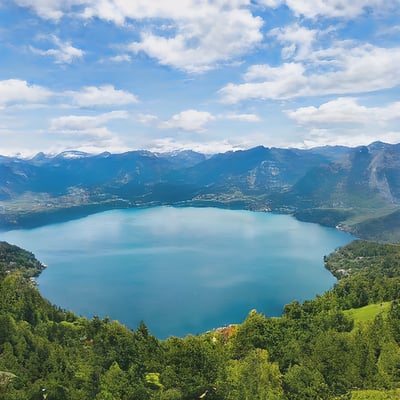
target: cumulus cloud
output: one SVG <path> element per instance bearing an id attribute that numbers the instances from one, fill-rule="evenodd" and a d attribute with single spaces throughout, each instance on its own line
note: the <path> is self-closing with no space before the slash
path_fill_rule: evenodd
<path id="1" fill-rule="evenodd" d="M 190 109 L 183 111 L 172 116 L 169 120 L 163 121 L 157 116 L 152 114 L 137 114 L 136 121 L 144 124 L 157 126 L 158 128 L 165 129 L 176 129 L 193 132 L 201 133 L 207 131 L 207 125 L 211 122 L 221 120 L 230 120 L 251 123 L 259 122 L 262 120 L 255 114 L 237 114 L 233 113 L 214 115 L 208 112 Z"/>
<path id="2" fill-rule="evenodd" d="M 50 127 L 51 131 L 71 135 L 73 135 L 103 137 L 109 137 L 111 133 L 105 125 L 112 120 L 129 118 L 126 111 L 114 111 L 94 116 L 71 115 L 54 118 L 50 121 Z"/>
<path id="3" fill-rule="evenodd" d="M 116 89 L 112 85 L 92 86 L 87 86 L 78 91 L 68 91 L 61 93 L 53 92 L 46 88 L 38 85 L 31 84 L 26 81 L 17 79 L 0 80 L 0 109 L 13 104 L 13 107 L 26 108 L 41 105 L 53 106 L 58 103 L 49 104 L 48 100 L 51 98 L 55 99 L 60 98 L 67 98 L 69 104 L 78 107 L 110 107 L 121 106 L 139 102 L 137 96 L 127 91 Z"/>
<path id="4" fill-rule="evenodd" d="M 111 106 L 118 106 L 130 104 L 138 102 L 138 98 L 133 94 L 123 90 L 116 89 L 111 85 L 103 85 L 99 87 L 87 86 L 79 91 L 69 91 L 65 93 L 67 96 L 71 97 L 73 104 L 82 107 Z"/>
<path id="5" fill-rule="evenodd" d="M 378 132 L 352 131 L 340 129 L 311 129 L 303 141 L 302 145 L 307 148 L 329 145 L 340 145 L 353 147 L 356 146 L 365 145 L 377 141 L 381 141 L 394 144 L 398 143 L 398 140 L 400 132 L 392 131 Z M 300 145 L 297 147 L 301 147 L 301 143 Z"/>
<path id="6" fill-rule="evenodd" d="M 189 72 L 202 72 L 214 68 L 221 63 L 228 62 L 234 58 L 248 52 L 262 41 L 261 29 L 263 22 L 261 18 L 251 13 L 248 0 L 225 0 L 211 1 L 183 0 L 179 2 L 168 2 L 164 0 L 142 0 L 128 1 L 106 0 L 102 1 L 88 0 L 16 0 L 19 5 L 33 9 L 37 14 L 44 18 L 58 20 L 67 13 L 73 13 L 85 19 L 98 18 L 112 22 L 122 27 L 133 20 L 139 20 L 154 21 L 147 25 L 147 29 L 140 32 L 140 40 L 130 44 L 126 49 L 134 53 L 142 52 L 155 59 L 161 64 Z M 59 49 L 54 50 L 47 50 L 48 54 L 60 57 Z M 166 20 L 168 29 L 161 29 Z"/>
<path id="7" fill-rule="evenodd" d="M 397 143 L 399 139 L 399 133 L 395 130 L 398 126 L 400 118 L 400 102 L 395 102 L 389 103 L 383 106 L 369 106 L 361 105 L 359 99 L 351 97 L 341 97 L 322 104 L 317 107 L 313 106 L 303 107 L 293 110 L 286 110 L 286 114 L 300 126 L 306 130 L 304 144 L 308 147 L 330 144 L 338 144 L 354 146 L 373 142 L 379 140 L 391 143 Z"/>
<path id="8" fill-rule="evenodd" d="M 189 131 L 196 132 L 200 133 L 206 131 L 206 125 L 217 118 L 208 112 L 191 109 L 179 113 L 174 115 L 168 121 L 160 122 L 160 127 L 166 129 L 179 129 L 185 131 Z"/>
<path id="9" fill-rule="evenodd" d="M 235 103 L 249 99 L 287 99 L 299 95 L 301 88 L 306 87 L 307 79 L 304 75 L 305 69 L 302 64 L 294 63 L 286 63 L 278 67 L 272 67 L 268 65 L 257 65 L 250 67 L 244 76 L 245 80 L 250 81 L 239 85 L 230 83 L 220 90 L 224 102 L 231 103 Z"/>
<path id="10" fill-rule="evenodd" d="M 271 99 L 278 100 L 321 95 L 363 93 L 396 87 L 400 84 L 400 75 L 397 70 L 400 62 L 400 48 L 382 48 L 368 45 L 357 47 L 337 47 L 311 53 L 307 63 L 285 63 L 277 67 L 272 67 L 268 65 L 258 65 L 250 67 L 244 77 L 245 83 L 239 84 L 230 83 L 220 90 L 224 102 L 235 103 L 249 99 Z"/>
<path id="11" fill-rule="evenodd" d="M 274 8 L 285 5 L 297 16 L 303 16 L 308 18 L 327 17 L 354 18 L 371 9 L 382 11 L 389 9 L 398 0 L 354 0 L 350 2 L 345 0 L 311 0 L 302 2 L 295 0 L 260 0 L 253 2 L 246 0 L 205 0 L 200 2 L 196 0 L 183 0 L 179 2 L 168 2 L 164 0 L 138 0 L 132 1 L 104 0 L 16 0 L 18 5 L 30 8 L 43 18 L 58 20 L 66 14 L 86 19 L 99 18 L 122 27 L 129 25 L 133 21 L 146 21 L 146 29 L 139 28 L 140 39 L 128 45 L 125 49 L 135 54 L 141 52 L 157 60 L 160 64 L 183 70 L 190 73 L 200 73 L 217 67 L 247 53 L 261 43 L 263 39 L 262 31 L 263 19 L 254 12 L 256 6 L 262 5 Z M 295 25 L 285 28 L 272 30 L 270 34 L 286 44 L 282 50 L 283 58 L 289 58 L 295 54 L 299 60 L 306 54 L 315 38 L 316 31 Z M 69 48 L 63 47 L 47 50 L 37 50 L 41 54 L 54 55 L 59 62 L 70 62 L 71 57 L 79 57 L 78 51 L 69 44 Z M 128 61 L 128 55 L 114 57 L 113 61 L 117 62 Z"/>
<path id="12" fill-rule="evenodd" d="M 343 93 L 358 93 L 391 88 L 400 85 L 400 77 L 397 66 L 400 61 L 400 48 L 382 48 L 368 45 L 352 48 L 340 48 L 337 60 L 339 65 L 337 70 L 323 74 L 314 73 L 309 76 L 308 81 L 311 87 L 309 91 L 316 94 Z M 324 54 L 321 51 L 320 58 L 316 60 L 322 65 L 330 60 L 324 58 Z M 307 89 L 303 91 L 307 94 Z"/>
<path id="13" fill-rule="evenodd" d="M 354 18 L 364 13 L 367 8 L 386 8 L 390 2 L 386 0 L 354 0 L 350 1 L 344 0 L 309 0 L 305 1 L 291 0 L 286 0 L 285 3 L 296 15 L 301 15 L 308 18 L 325 17 L 340 17 L 348 19 Z"/>
<path id="14" fill-rule="evenodd" d="M 383 125 L 388 122 L 400 119 L 400 102 L 394 102 L 382 107 L 369 107 L 358 104 L 357 98 L 338 98 L 323 104 L 318 107 L 311 106 L 307 107 L 302 107 L 295 110 L 290 110 L 286 111 L 287 115 L 301 125 L 320 126 L 330 126 L 354 124 L 359 125 L 359 124 L 368 125 L 379 123 Z"/>
<path id="15" fill-rule="evenodd" d="M 31 85 L 27 82 L 23 80 L 13 79 L 9 79 L 0 81 L 0 109 L 12 104 L 17 103 L 39 103 L 45 101 L 52 96 L 52 92 L 46 88 L 36 85 Z"/>
<path id="16" fill-rule="evenodd" d="M 62 18 L 66 11 L 69 11 L 73 6 L 77 5 L 81 5 L 85 3 L 85 1 L 79 0 L 15 0 L 16 4 L 22 7 L 26 7 L 31 9 L 38 15 L 42 18 L 45 19 L 57 21 Z"/>
<path id="17" fill-rule="evenodd" d="M 226 62 L 235 57 L 245 53 L 262 41 L 262 36 L 260 29 L 262 25 L 261 18 L 255 17 L 247 10 L 243 9 L 223 10 L 216 7 L 209 7 L 208 12 L 196 14 L 189 19 L 181 20 L 177 26 L 177 33 L 172 36 L 163 36 L 150 32 L 142 32 L 140 41 L 131 44 L 128 49 L 135 53 L 142 52 L 153 58 L 157 59 L 160 64 L 165 65 L 195 73 L 207 71 L 222 62 Z"/>
<path id="18" fill-rule="evenodd" d="M 249 0 L 219 0 L 215 2 L 205 1 L 200 3 L 193 0 L 182 0 L 178 2 L 168 2 L 161 0 L 141 0 L 129 1 L 105 0 L 15 0 L 19 6 L 30 8 L 43 18 L 57 21 L 72 10 L 86 18 L 96 17 L 119 24 L 124 24 L 127 18 L 139 19 L 148 18 L 156 18 L 177 19 L 197 11 L 201 13 L 211 5 L 217 6 L 221 9 L 228 8 L 239 8 L 250 4 Z M 285 5 L 296 15 L 309 18 L 324 17 L 331 17 L 354 18 L 362 14 L 368 9 L 386 9 L 397 2 L 394 0 L 309 0 L 305 1 L 291 0 L 255 0 L 256 4 L 274 8 Z"/>
<path id="19" fill-rule="evenodd" d="M 312 49 L 312 47 L 317 37 L 318 31 L 314 29 L 309 29 L 305 27 L 301 26 L 297 23 L 286 27 L 272 29 L 267 35 L 271 37 L 276 37 L 278 41 L 284 44 L 282 51 L 282 58 L 287 59 L 293 57 L 298 60 L 307 59 Z"/>
<path id="20" fill-rule="evenodd" d="M 30 46 L 31 51 L 37 54 L 44 56 L 51 56 L 55 58 L 55 63 L 60 64 L 70 64 L 76 59 L 82 58 L 84 54 L 83 50 L 73 47 L 70 41 L 62 42 L 56 35 L 52 35 L 49 37 L 50 41 L 57 47 L 54 49 L 50 49 L 44 50 L 40 49 Z"/>

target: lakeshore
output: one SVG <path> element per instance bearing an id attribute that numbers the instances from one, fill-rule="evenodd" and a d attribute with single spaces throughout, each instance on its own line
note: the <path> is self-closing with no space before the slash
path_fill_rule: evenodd
<path id="1" fill-rule="evenodd" d="M 159 337 L 180 336 L 199 333 L 221 326 L 242 321 L 251 309 L 255 308 L 269 316 L 280 316 L 285 304 L 292 301 L 310 299 L 330 288 L 336 280 L 323 266 L 323 256 L 352 240 L 352 236 L 334 229 L 297 221 L 292 216 L 261 212 L 237 211 L 212 208 L 193 208 L 155 207 L 142 209 L 115 210 L 96 214 L 80 219 L 33 229 L 3 232 L 3 238 L 33 251 L 38 258 L 49 266 L 37 280 L 42 295 L 57 305 L 88 317 L 95 315 L 116 319 L 133 329 L 140 320 L 145 320 L 152 332 Z"/>

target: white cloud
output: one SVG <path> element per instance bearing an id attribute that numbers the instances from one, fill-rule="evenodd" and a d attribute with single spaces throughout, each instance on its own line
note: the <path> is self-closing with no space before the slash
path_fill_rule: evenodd
<path id="1" fill-rule="evenodd" d="M 249 8 L 250 0 L 220 0 L 216 1 L 208 0 L 185 0 L 170 2 L 163 0 L 140 0 L 130 1 L 108 0 L 68 0 L 64 2 L 60 0 L 16 0 L 20 6 L 29 7 L 42 17 L 57 20 L 61 18 L 65 13 L 74 13 L 84 19 L 99 18 L 116 24 L 123 27 L 133 20 L 146 20 L 148 27 L 140 32 L 140 40 L 129 45 L 127 49 L 133 53 L 144 52 L 150 57 L 157 59 L 160 64 L 169 66 L 189 72 L 202 72 L 214 68 L 219 64 L 231 61 L 235 57 L 243 55 L 262 41 L 261 29 L 263 22 L 261 18 L 252 14 Z M 51 50 L 51 54 L 55 55 L 56 50 Z M 163 23 L 168 28 L 162 29 Z"/>
<path id="2" fill-rule="evenodd" d="M 0 109 L 6 106 L 11 106 L 15 109 L 25 109 L 33 107 L 44 106 L 48 107 L 56 104 L 49 104 L 48 100 L 53 97 L 66 97 L 74 106 L 81 107 L 111 107 L 132 104 L 138 102 L 138 98 L 132 93 L 122 90 L 115 89 L 113 85 L 103 85 L 98 87 L 92 86 L 83 87 L 80 91 L 67 91 L 63 93 L 59 93 L 53 92 L 46 88 L 38 85 L 31 84 L 23 80 L 16 79 L 0 80 Z"/>
<path id="3" fill-rule="evenodd" d="M 297 16 L 301 15 L 308 18 L 325 17 L 339 17 L 349 19 L 354 18 L 362 14 L 369 8 L 383 9 L 387 7 L 390 1 L 384 0 L 354 0 L 350 1 L 346 0 L 309 0 L 305 1 L 291 0 L 286 0 L 285 3 Z"/>
<path id="4" fill-rule="evenodd" d="M 337 61 L 340 65 L 337 71 L 328 72 L 324 74 L 310 74 L 308 81 L 311 87 L 309 91 L 311 94 L 348 93 L 359 93 L 385 89 L 395 87 L 400 84 L 400 75 L 397 67 L 400 60 L 400 48 L 381 48 L 370 45 L 363 46 L 350 49 L 344 48 L 339 50 L 341 54 L 338 56 Z M 329 60 L 320 58 L 321 64 Z M 307 89 L 303 91 L 307 94 Z"/>
<path id="5" fill-rule="evenodd" d="M 304 16 L 308 18 L 329 17 L 354 18 L 371 9 L 381 12 L 388 9 L 399 0 L 310 0 L 306 1 L 290 0 L 260 0 L 253 2 L 246 0 L 185 0 L 169 2 L 164 0 L 140 0 L 130 1 L 108 0 L 16 0 L 20 6 L 29 7 L 42 17 L 59 20 L 65 13 L 85 19 L 99 18 L 126 28 L 132 21 L 146 21 L 146 28 L 138 28 L 140 39 L 127 46 L 126 50 L 135 54 L 142 52 L 155 59 L 161 64 L 192 73 L 200 73 L 217 67 L 247 53 L 263 42 L 263 36 L 261 31 L 264 21 L 253 12 L 258 4 L 274 8 L 284 4 L 291 9 L 296 16 Z M 305 57 L 315 39 L 316 31 L 295 24 L 288 27 L 271 31 L 271 35 L 286 44 L 282 50 L 282 56 L 287 59 L 295 55 L 299 61 Z M 75 49 L 69 43 L 69 48 L 61 48 L 46 50 L 36 50 L 43 54 L 53 55 L 61 62 L 70 62 L 71 57 L 77 57 L 79 49 Z M 127 54 L 111 58 L 115 62 L 129 61 Z"/>
<path id="6" fill-rule="evenodd" d="M 52 96 L 52 92 L 46 88 L 36 85 L 31 85 L 27 82 L 23 80 L 13 79 L 9 79 L 0 81 L 0 109 L 12 104 L 17 103 L 39 103 L 45 101 Z"/>
<path id="7" fill-rule="evenodd" d="M 188 131 L 200 132 L 204 131 L 207 124 L 212 121 L 223 120 L 229 120 L 253 123 L 262 121 L 257 114 L 238 114 L 232 113 L 213 115 L 208 112 L 193 110 L 187 110 L 173 115 L 169 121 L 161 121 L 158 116 L 151 114 L 138 114 L 135 120 L 143 124 L 159 126 L 157 127 L 164 129 L 176 128 Z"/>
<path id="8" fill-rule="evenodd" d="M 293 57 L 298 60 L 307 59 L 312 49 L 313 43 L 315 42 L 318 32 L 317 30 L 305 28 L 296 23 L 286 27 L 272 29 L 268 34 L 268 36 L 275 37 L 286 46 L 282 49 L 282 58 L 287 59 Z"/>
<path id="9" fill-rule="evenodd" d="M 249 67 L 247 71 L 243 76 L 245 81 L 254 81 L 258 82 L 269 81 L 278 81 L 288 76 L 293 75 L 297 76 L 302 75 L 304 71 L 304 67 L 299 63 L 285 63 L 278 67 L 272 67 L 268 65 L 264 64 L 258 65 L 253 65 Z"/>
<path id="10" fill-rule="evenodd" d="M 97 0 L 82 0 L 81 3 L 85 5 L 84 12 L 80 15 L 86 18 L 91 18 L 96 17 L 119 24 L 123 24 L 130 19 L 138 20 L 147 19 L 155 19 L 168 20 L 169 24 L 173 21 L 194 20 L 200 18 L 204 19 L 208 16 L 213 16 L 216 10 L 222 11 L 227 10 L 236 10 L 249 6 L 249 0 L 204 0 L 200 1 L 196 0 L 164 1 L 166 0 L 138 0 L 132 1 L 106 0 L 99 1 Z"/>
<path id="11" fill-rule="evenodd" d="M 163 18 L 168 19 L 177 19 L 191 15 L 196 12 L 200 14 L 204 12 L 203 10 L 213 5 L 221 9 L 232 8 L 238 8 L 251 5 L 249 0 L 231 0 L 205 1 L 199 2 L 195 0 L 167 1 L 163 0 L 139 0 L 131 1 L 109 0 L 15 0 L 19 6 L 30 8 L 44 19 L 58 20 L 68 13 L 74 12 L 85 18 L 91 18 L 96 17 L 119 24 L 124 24 L 127 19 Z M 295 15 L 309 18 L 326 17 L 354 18 L 362 14 L 368 9 L 385 10 L 398 3 L 397 0 L 309 0 L 305 1 L 293 0 L 258 0 L 254 2 L 274 9 L 285 4 Z"/>
<path id="12" fill-rule="evenodd" d="M 211 113 L 207 112 L 190 109 L 179 113 L 172 116 L 170 120 L 161 123 L 159 127 L 166 129 L 180 129 L 180 130 L 196 132 L 200 133 L 206 131 L 206 125 L 210 122 L 216 119 Z"/>
<path id="13" fill-rule="evenodd" d="M 368 140 L 373 137 L 396 134 L 399 121 L 391 117 L 399 114 L 398 103 L 379 105 L 373 101 L 376 95 L 383 104 L 394 98 L 400 87 L 400 49 L 396 34 L 399 30 L 395 12 L 386 17 L 384 13 L 400 0 L 179 0 L 12 0 L 4 9 L 14 15 L 19 24 L 29 23 L 12 38 L 6 25 L 0 33 L 5 47 L 3 70 L 18 71 L 17 77 L 32 76 L 32 68 L 42 68 L 38 80 L 27 82 L 18 80 L 0 81 L 0 107 L 7 107 L 7 112 L 2 112 L 3 138 L 9 131 L 24 132 L 28 147 L 31 141 L 37 148 L 47 141 L 80 144 L 83 136 L 87 145 L 108 141 L 119 136 L 111 131 L 118 130 L 128 145 L 135 148 L 155 138 L 176 135 L 189 147 L 204 145 L 188 141 L 211 141 L 207 145 L 228 149 L 240 145 L 292 145 L 303 140 L 335 143 L 337 137 L 350 141 L 350 137 Z M 254 99 L 279 100 L 264 105 L 259 102 L 243 107 L 213 108 L 212 92 L 219 81 L 221 90 L 223 100 L 233 103 Z M 199 73 L 219 67 L 227 67 L 224 73 L 212 73 L 202 77 L 192 76 L 185 80 L 183 75 L 162 67 L 157 77 L 156 63 L 191 73 Z M 107 111 L 133 109 L 134 115 L 125 122 L 123 114 L 111 116 Z M 26 10 L 16 9 L 10 3 L 17 3 L 51 22 L 27 16 Z M 35 52 L 44 56 L 27 55 L 24 43 L 33 44 Z M 367 104 L 359 93 L 372 92 L 382 89 L 393 89 L 369 95 Z M 104 80 L 105 66 L 109 66 L 114 72 L 109 81 Z M 49 28 L 53 34 L 44 39 L 39 32 L 49 32 Z M 138 106 L 136 92 L 146 101 Z M 19 69 L 14 69 L 15 56 L 19 56 Z M 35 65 L 23 64 L 34 57 Z M 54 61 L 62 64 L 63 68 L 54 68 Z M 34 113 L 32 107 L 46 107 Z M 150 99 L 156 92 L 158 101 Z M 203 134 L 193 134 L 185 132 L 207 132 Z M 243 77 L 235 78 L 240 70 Z M 132 134 L 134 125 L 140 127 Z"/>
<path id="14" fill-rule="evenodd" d="M 290 141 L 282 135 L 266 135 L 264 130 L 261 132 L 247 132 L 242 135 L 233 133 L 227 137 L 223 135 L 219 137 L 205 135 L 189 136 L 157 138 L 145 143 L 145 148 L 151 151 L 160 152 L 164 152 L 178 150 L 189 150 L 189 149 L 207 154 L 212 154 L 234 150 L 240 150 L 247 149 L 261 145 L 279 147 L 293 147 L 293 140 Z M 305 145 L 299 141 L 298 146 Z"/>
<path id="15" fill-rule="evenodd" d="M 366 45 L 358 47 L 337 47 L 312 53 L 309 58 L 309 63 L 285 63 L 278 67 L 272 67 L 268 65 L 258 65 L 250 67 L 244 77 L 246 83 L 240 84 L 230 83 L 220 90 L 224 102 L 234 103 L 249 99 L 289 99 L 299 97 L 318 96 L 336 94 L 348 94 L 363 93 L 392 88 L 400 85 L 400 75 L 397 68 L 400 63 L 400 48 L 381 48 L 370 45 Z"/>
<path id="16" fill-rule="evenodd" d="M 71 97 L 73 103 L 78 106 L 83 107 L 110 106 L 118 106 L 130 104 L 138 102 L 138 98 L 133 94 L 123 90 L 116 89 L 111 85 L 103 85 L 99 87 L 91 86 L 86 86 L 80 92 L 70 91 L 65 93 L 66 95 Z"/>
<path id="17" fill-rule="evenodd" d="M 393 131 L 387 132 L 380 132 L 378 133 L 358 131 L 354 132 L 341 129 L 332 130 L 326 129 L 312 129 L 305 137 L 302 144 L 306 148 L 329 145 L 340 145 L 353 147 L 356 146 L 365 145 L 377 141 L 381 141 L 387 143 L 397 144 L 399 142 L 400 132 Z M 298 147 L 302 147 L 300 144 Z"/>
<path id="18" fill-rule="evenodd" d="M 306 86 L 307 79 L 304 75 L 304 68 L 302 64 L 292 63 L 286 63 L 279 67 L 272 67 L 268 65 L 258 65 L 250 67 L 244 78 L 249 81 L 258 81 L 256 82 L 249 82 L 237 85 L 230 83 L 220 90 L 220 93 L 223 97 L 223 101 L 229 103 L 236 103 L 244 100 L 257 98 L 262 99 L 285 99 L 295 97 L 302 88 Z"/>
<path id="19" fill-rule="evenodd" d="M 126 54 L 122 54 L 110 58 L 109 60 L 112 62 L 118 63 L 125 62 L 130 62 L 131 60 L 131 59 L 130 55 Z"/>
<path id="20" fill-rule="evenodd" d="M 60 64 L 66 63 L 68 64 L 73 63 L 74 59 L 78 59 L 83 57 L 84 53 L 81 49 L 76 48 L 72 46 L 71 42 L 67 41 L 63 43 L 56 35 L 52 35 L 49 37 L 50 41 L 58 48 L 45 50 L 40 49 L 30 46 L 31 51 L 37 54 L 44 56 L 53 56 L 55 59 L 55 63 Z"/>
<path id="21" fill-rule="evenodd" d="M 65 11 L 69 10 L 72 6 L 82 4 L 82 0 L 15 0 L 16 4 L 22 7 L 26 7 L 32 9 L 36 13 L 42 18 L 57 21 L 64 15 Z"/>
<path id="22" fill-rule="evenodd" d="M 209 12 L 204 15 L 200 11 L 199 15 L 193 18 L 179 21 L 176 34 L 172 36 L 163 36 L 149 32 L 142 32 L 140 41 L 131 44 L 128 49 L 134 53 L 143 52 L 150 57 L 157 59 L 160 64 L 174 67 L 189 72 L 199 73 L 213 68 L 222 62 L 227 62 L 234 57 L 242 55 L 261 42 L 262 36 L 260 29 L 262 25 L 261 18 L 252 16 L 250 12 L 244 9 L 228 10 L 223 10 L 216 7 L 210 8 Z"/>
<path id="23" fill-rule="evenodd" d="M 357 99 L 353 98 L 339 98 L 323 104 L 318 107 L 311 106 L 298 108 L 297 110 L 290 110 L 286 111 L 287 115 L 301 125 L 322 126 L 334 126 L 346 124 L 366 125 L 370 126 L 378 123 L 382 125 L 386 123 L 400 118 L 400 102 L 391 103 L 383 107 L 367 107 L 358 104 Z"/>
<path id="24" fill-rule="evenodd" d="M 260 117 L 255 114 L 238 114 L 232 113 L 213 115 L 209 112 L 193 110 L 187 110 L 176 114 L 166 121 L 161 121 L 158 116 L 151 114 L 138 114 L 136 117 L 136 121 L 146 125 L 152 125 L 162 129 L 178 129 L 188 131 L 197 132 L 197 133 L 206 131 L 207 125 L 209 122 L 221 120 L 228 120 L 251 123 L 259 122 L 261 121 Z"/>
<path id="25" fill-rule="evenodd" d="M 255 114 L 228 114 L 221 117 L 222 118 L 230 120 L 233 120 L 245 122 L 259 122 L 261 121 L 260 117 Z"/>
<path id="26" fill-rule="evenodd" d="M 400 25 L 393 25 L 395 26 L 390 26 L 383 28 L 380 29 L 377 33 L 378 36 L 386 36 L 386 35 L 390 36 L 394 35 L 392 36 L 398 37 L 398 36 L 400 32 Z"/>
<path id="27" fill-rule="evenodd" d="M 376 107 L 360 105 L 358 99 L 350 97 L 340 98 L 321 104 L 319 107 L 312 106 L 306 107 L 301 107 L 295 110 L 287 110 L 286 112 L 289 118 L 297 122 L 297 124 L 306 129 L 304 144 L 308 147 L 324 145 L 328 144 L 332 145 L 337 144 L 353 146 L 360 145 L 364 145 L 379 140 L 391 143 L 398 143 L 400 136 L 395 130 L 400 119 L 400 102 L 395 102 L 382 106 Z"/>
<path id="28" fill-rule="evenodd" d="M 141 113 L 137 115 L 136 120 L 141 123 L 144 124 L 154 124 L 159 122 L 159 118 L 155 115 L 151 114 L 145 114 Z"/>
<path id="29" fill-rule="evenodd" d="M 111 132 L 104 125 L 113 120 L 120 119 L 125 119 L 129 117 L 126 111 L 113 111 L 111 112 L 102 114 L 95 116 L 84 116 L 72 115 L 53 118 L 50 122 L 50 130 L 54 132 L 71 135 L 73 135 L 103 137 L 107 137 L 111 136 Z"/>

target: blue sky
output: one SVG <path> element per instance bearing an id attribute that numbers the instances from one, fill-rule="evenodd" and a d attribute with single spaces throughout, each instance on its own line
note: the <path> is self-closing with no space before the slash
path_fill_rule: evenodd
<path id="1" fill-rule="evenodd" d="M 400 0 L 87 0 L 0 0 L 0 154 L 30 156 L 38 152 L 55 153 L 72 149 L 95 153 L 104 151 L 119 152 L 137 149 L 160 151 L 188 149 L 211 153 L 263 145 L 269 147 L 309 147 L 340 144 L 354 146 L 380 140 L 392 143 L 400 143 Z"/>

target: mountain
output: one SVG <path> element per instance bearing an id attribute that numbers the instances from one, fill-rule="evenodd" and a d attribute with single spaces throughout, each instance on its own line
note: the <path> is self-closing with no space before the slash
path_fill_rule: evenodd
<path id="1" fill-rule="evenodd" d="M 321 155 L 334 161 L 338 159 L 351 152 L 352 152 L 353 148 L 345 146 L 320 146 L 322 147 L 317 147 L 310 149 L 311 152 L 317 154 Z"/>
<path id="2" fill-rule="evenodd" d="M 345 229 L 369 239 L 365 232 L 377 224 L 383 227 L 389 228 L 389 215 L 396 211 L 400 205 L 400 145 L 390 145 L 378 142 L 370 145 L 358 147 L 332 163 L 311 169 L 293 186 L 284 201 L 296 206 L 297 215 L 300 219 L 312 221 L 325 218 L 329 225 L 342 224 Z M 392 225 L 390 230 L 395 229 Z M 371 222 L 365 224 L 366 220 Z"/>
<path id="3" fill-rule="evenodd" d="M 351 232 L 355 234 L 356 236 L 375 241 L 383 241 L 392 243 L 395 242 L 399 242 L 400 234 L 400 209 L 380 217 L 372 217 L 368 218 L 363 221 L 356 223 L 350 227 Z"/>
<path id="4" fill-rule="evenodd" d="M 213 186 L 219 188 L 239 190 L 246 192 L 260 192 L 264 193 L 271 190 L 284 190 L 295 183 L 301 176 L 311 168 L 327 161 L 327 158 L 304 150 L 288 149 L 267 148 L 260 146 L 249 150 L 232 152 L 216 155 L 184 172 L 184 178 L 196 183 L 201 186 Z"/>
<path id="5" fill-rule="evenodd" d="M 339 207 L 343 208 L 351 207 L 356 204 L 363 207 L 379 203 L 382 207 L 400 203 L 400 145 L 379 145 L 375 143 L 371 145 L 359 147 L 334 162 L 311 169 L 291 188 L 291 194 L 297 197 L 296 201 L 301 203 L 312 201 L 313 206 L 334 208 Z"/>
<path id="6" fill-rule="evenodd" d="M 400 146 L 376 142 L 369 145 L 352 148 L 340 146 L 314 148 L 309 150 L 256 147 L 248 150 L 234 151 L 209 156 L 191 151 L 164 153 L 154 153 L 147 151 L 133 151 L 120 154 L 103 153 L 96 155 L 73 151 L 64 152 L 53 157 L 40 153 L 29 160 L 0 156 L 0 227 L 35 225 L 81 216 L 90 213 L 113 208 L 158 205 L 162 204 L 229 207 L 293 213 L 298 219 L 339 227 L 365 238 L 375 225 L 388 230 L 388 235 L 382 234 L 382 240 L 400 240 L 400 231 L 388 216 L 400 210 Z"/>
<path id="7" fill-rule="evenodd" d="M 21 160 L 10 158 L 2 158 L 0 161 L 0 201 L 7 200 L 13 200 L 17 195 L 29 190 L 30 182 L 31 178 L 35 176 L 36 172 L 36 167 Z"/>
<path id="8" fill-rule="evenodd" d="M 191 150 L 184 150 L 182 151 L 178 151 L 163 153 L 154 153 L 159 157 L 163 158 L 167 160 L 177 168 L 188 168 L 200 163 L 204 161 L 209 157 L 201 153 L 195 152 Z"/>
<path id="9" fill-rule="evenodd" d="M 54 157 L 49 158 L 40 154 L 31 160 L 25 160 L 11 159 L 0 164 L 3 170 L 0 187 L 12 197 L 26 192 L 47 193 L 58 196 L 66 194 L 73 188 L 88 190 L 105 186 L 122 186 L 134 183 L 140 185 L 146 182 L 157 182 L 162 172 L 167 168 L 171 168 L 171 163 L 149 152 L 136 151 L 120 154 L 103 153 L 95 156 L 86 155 L 76 152 L 62 153 Z"/>

